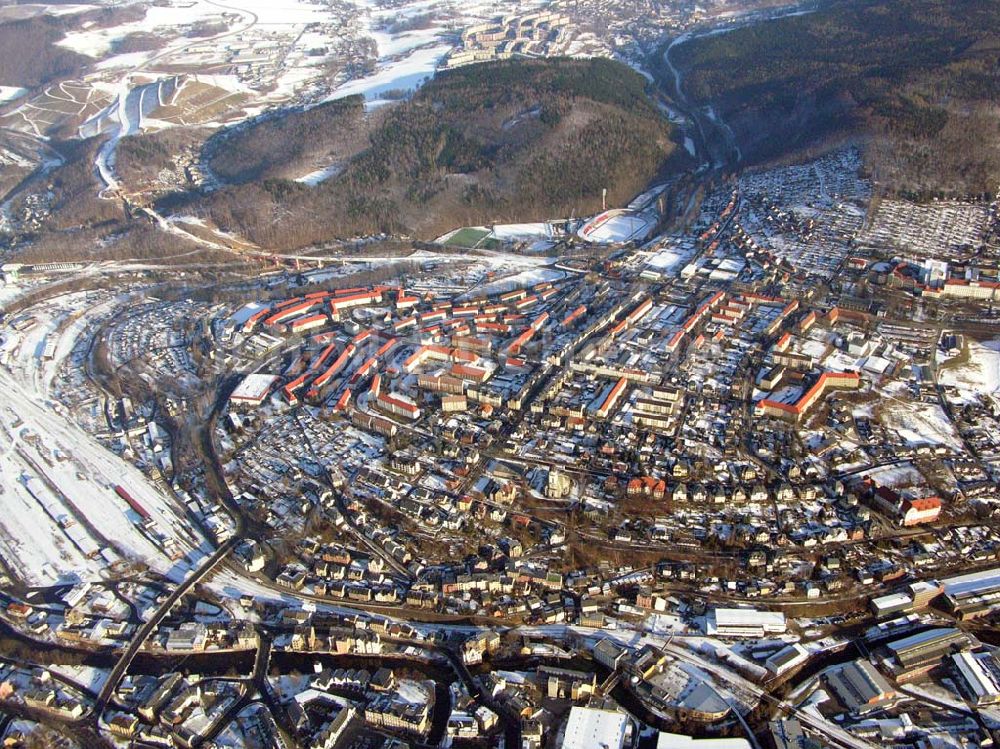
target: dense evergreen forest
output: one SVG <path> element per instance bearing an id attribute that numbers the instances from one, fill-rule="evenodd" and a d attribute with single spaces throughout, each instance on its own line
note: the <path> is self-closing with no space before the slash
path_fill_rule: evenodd
<path id="1" fill-rule="evenodd" d="M 994 0 L 836 0 L 815 12 L 748 26 L 728 33 L 701 38 L 674 48 L 672 60 L 685 74 L 685 92 L 697 102 L 712 103 L 734 129 L 748 158 L 759 161 L 781 157 L 790 150 L 847 134 L 870 134 L 869 164 L 884 187 L 897 193 L 924 198 L 942 194 L 968 195 L 995 191 L 1000 173 L 1000 4 Z"/>
<path id="2" fill-rule="evenodd" d="M 552 218 L 598 210 L 605 186 L 611 203 L 625 202 L 648 185 L 675 151 L 669 126 L 646 94 L 646 80 L 629 68 L 607 60 L 550 59 L 539 61 L 507 61 L 467 67 L 439 74 L 407 101 L 363 116 L 361 99 L 354 98 L 265 118 L 215 136 L 205 145 L 213 171 L 231 184 L 209 195 L 177 194 L 161 199 L 163 209 L 198 213 L 221 229 L 234 231 L 259 244 L 279 248 L 299 247 L 328 239 L 385 231 L 431 237 L 459 224 Z M 340 174 L 313 187 L 288 179 L 305 168 L 304 153 L 343 165 Z M 360 142 L 344 135 L 360 132 L 365 136 Z"/>

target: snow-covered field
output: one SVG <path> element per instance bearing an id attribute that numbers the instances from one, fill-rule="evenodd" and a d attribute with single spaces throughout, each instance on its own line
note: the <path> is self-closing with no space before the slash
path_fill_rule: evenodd
<path id="1" fill-rule="evenodd" d="M 181 528 L 176 516 L 180 510 L 147 480 L 141 472 L 96 443 L 94 439 L 54 410 L 51 402 L 39 402 L 39 396 L 27 390 L 5 373 L 0 372 L 0 387 L 8 397 L 0 419 L 0 470 L 8 480 L 0 500 L 7 511 L 0 514 L 4 540 L 0 543 L 5 561 L 17 569 L 24 579 L 39 585 L 98 576 L 115 560 L 146 563 L 156 571 L 175 577 L 182 576 L 189 565 L 171 561 L 162 547 L 156 545 L 136 527 L 140 519 L 113 490 L 120 484 L 148 511 L 159 529 L 176 539 L 189 551 L 194 545 L 189 531 Z M 83 526 L 86 521 L 101 537 L 86 534 L 96 546 L 113 553 L 94 553 L 93 545 L 71 541 L 72 528 Z"/>
<path id="2" fill-rule="evenodd" d="M 390 92 L 407 93 L 415 89 L 432 76 L 438 65 L 452 48 L 452 44 L 438 44 L 433 46 L 413 50 L 401 58 L 383 65 L 373 74 L 350 81 L 336 89 L 330 98 L 338 98 L 358 94 L 363 94 L 369 107 L 390 102 L 383 96 Z"/>
<path id="3" fill-rule="evenodd" d="M 26 89 L 12 86 L 0 86 L 0 103 L 3 103 L 11 101 L 26 93 Z"/>
<path id="4" fill-rule="evenodd" d="M 655 225 L 655 221 L 647 215 L 623 211 L 609 211 L 596 217 L 579 230 L 579 236 L 587 241 L 601 244 L 618 243 L 643 239 L 651 232 Z"/>
<path id="5" fill-rule="evenodd" d="M 493 226 L 492 238 L 502 241 L 514 241 L 534 239 L 551 239 L 553 235 L 551 224 L 543 223 L 519 223 Z"/>
<path id="6" fill-rule="evenodd" d="M 1000 394 L 1000 339 L 996 339 L 981 343 L 972 340 L 968 341 L 969 353 L 968 361 L 960 366 L 941 369 L 939 380 L 942 385 L 955 387 L 958 391 L 958 402 L 965 404 Z"/>
<path id="7" fill-rule="evenodd" d="M 76 30 L 66 35 L 58 44 L 78 53 L 96 58 L 103 58 L 110 52 L 114 44 L 130 34 L 142 32 L 153 33 L 170 33 L 179 27 L 200 22 L 223 21 L 224 14 L 239 13 L 255 23 L 270 25 L 302 25 L 329 20 L 329 15 L 325 5 L 311 3 L 304 0 L 241 0 L 223 5 L 207 0 L 192 0 L 194 2 L 149 4 L 145 17 L 139 21 L 107 28 L 89 28 Z"/>
<path id="8" fill-rule="evenodd" d="M 949 421 L 941 406 L 935 403 L 889 403 L 883 414 L 883 421 L 886 427 L 895 431 L 908 446 L 933 445 L 941 445 L 949 447 L 957 451 L 961 449 L 961 442 L 953 426 Z"/>
<path id="9" fill-rule="evenodd" d="M 565 272 L 548 268 L 539 268 L 535 269 L 522 271 L 514 275 L 497 280 L 475 289 L 466 296 L 470 298 L 486 296 L 535 285 L 541 283 L 561 280 L 566 276 Z"/>
<path id="10" fill-rule="evenodd" d="M 328 166 L 314 170 L 295 179 L 295 181 L 301 183 L 311 186 L 317 185 L 335 176 L 341 172 L 343 168 L 341 164 L 333 164 Z"/>
<path id="11" fill-rule="evenodd" d="M 0 412 L 0 498 L 0 557 L 29 584 L 45 585 L 106 577 L 109 570 L 140 564 L 178 580 L 203 553 L 202 539 L 191 530 L 177 501 L 152 485 L 139 469 L 107 450 L 75 423 L 66 408 L 52 399 L 60 367 L 87 326 L 87 315 L 102 315 L 116 302 L 113 297 L 96 302 L 84 292 L 60 296 L 27 312 L 31 324 L 3 331 L 4 369 L 0 369 L 0 387 L 5 395 Z M 115 486 L 123 486 L 150 515 L 145 529 L 139 515 L 115 492 Z M 88 314 L 72 315 L 74 309 Z"/>

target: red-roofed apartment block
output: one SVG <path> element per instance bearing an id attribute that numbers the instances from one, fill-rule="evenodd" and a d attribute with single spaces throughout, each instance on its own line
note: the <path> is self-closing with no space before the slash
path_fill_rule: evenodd
<path id="1" fill-rule="evenodd" d="M 797 421 L 830 389 L 854 389 L 860 387 L 860 375 L 856 372 L 826 372 L 820 376 L 816 383 L 793 404 L 786 403 L 769 399 L 763 399 L 757 403 L 755 409 L 758 415 L 767 415 L 785 419 Z"/>

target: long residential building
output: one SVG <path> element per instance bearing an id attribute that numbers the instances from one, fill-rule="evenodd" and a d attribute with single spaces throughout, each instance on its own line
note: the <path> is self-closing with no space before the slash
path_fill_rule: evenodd
<path id="1" fill-rule="evenodd" d="M 756 412 L 760 415 L 767 415 L 796 421 L 800 420 L 811 407 L 825 395 L 828 390 L 837 389 L 855 389 L 861 386 L 860 375 L 856 372 L 825 372 L 819 378 L 814 385 L 810 388 L 794 403 L 787 403 L 770 399 L 763 399 L 756 404 Z"/>
<path id="2" fill-rule="evenodd" d="M 649 384 L 659 384 L 661 380 L 660 376 L 648 371 L 610 365 L 604 365 L 573 361 L 571 365 L 571 371 L 612 379 L 624 378 L 631 381 Z"/>
<path id="3" fill-rule="evenodd" d="M 605 390 L 592 407 L 595 416 L 602 419 L 606 419 L 614 409 L 618 401 L 625 392 L 628 384 L 628 379 L 622 377 L 613 385 Z"/>
<path id="4" fill-rule="evenodd" d="M 941 290 L 945 296 L 951 296 L 968 299 L 985 300 L 994 300 L 1000 298 L 1000 283 L 988 281 L 969 281 L 962 279 L 948 279 Z"/>

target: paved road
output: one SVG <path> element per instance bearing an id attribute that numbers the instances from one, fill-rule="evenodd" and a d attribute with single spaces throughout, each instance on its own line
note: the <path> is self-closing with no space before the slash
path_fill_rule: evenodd
<path id="1" fill-rule="evenodd" d="M 174 590 L 153 614 L 147 622 L 140 627 L 119 659 L 99 693 L 91 714 L 94 719 L 99 719 L 108 705 L 118 685 L 138 652 L 174 606 L 183 596 L 210 573 L 229 553 L 236 544 L 236 539 L 232 538 L 223 544 L 210 556 L 206 558 L 198 568 L 181 583 Z"/>

